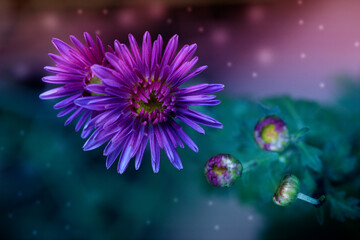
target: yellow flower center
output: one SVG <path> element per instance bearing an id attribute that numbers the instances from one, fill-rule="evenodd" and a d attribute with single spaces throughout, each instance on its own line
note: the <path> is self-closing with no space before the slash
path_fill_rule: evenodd
<path id="1" fill-rule="evenodd" d="M 95 76 L 91 78 L 90 79 L 90 80 L 86 82 L 86 85 L 93 84 L 100 84 L 101 86 L 102 82 L 101 79 L 96 76 Z M 90 96 L 107 96 L 103 94 L 98 94 L 96 93 L 90 92 Z"/>
<path id="2" fill-rule="evenodd" d="M 101 79 L 96 76 L 95 76 L 91 78 L 90 79 L 87 83 L 87 85 L 90 84 L 102 84 Z"/>
<path id="3" fill-rule="evenodd" d="M 270 143 L 275 139 L 278 137 L 278 132 L 274 129 L 276 129 L 276 126 L 274 124 L 270 124 L 266 126 L 262 129 L 260 136 L 261 134 L 261 138 L 266 142 L 264 143 Z"/>
<path id="4" fill-rule="evenodd" d="M 221 175 L 227 171 L 227 168 L 214 166 L 212 169 L 215 173 L 215 174 L 220 175 Z"/>
<path id="5" fill-rule="evenodd" d="M 141 100 L 136 102 L 141 106 L 136 108 L 136 112 L 139 114 L 140 113 L 143 108 L 145 113 L 146 112 L 150 113 L 156 110 L 157 109 L 161 112 L 163 109 L 162 104 L 163 103 L 159 101 L 155 95 L 154 91 L 150 94 L 150 98 L 147 103 Z"/>

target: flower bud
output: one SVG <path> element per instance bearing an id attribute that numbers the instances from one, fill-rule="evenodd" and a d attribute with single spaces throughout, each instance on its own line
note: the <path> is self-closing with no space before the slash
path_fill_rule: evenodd
<path id="1" fill-rule="evenodd" d="M 299 193 L 300 187 L 300 182 L 298 178 L 294 175 L 290 174 L 292 175 L 285 175 L 280 182 L 276 191 L 273 197 L 273 202 L 278 205 L 281 206 L 287 206 L 291 204 L 297 197 Z"/>
<path id="2" fill-rule="evenodd" d="M 272 151 L 279 152 L 285 149 L 289 142 L 289 134 L 288 129 L 285 122 L 280 118 L 276 116 L 267 116 L 258 121 L 255 127 L 254 132 L 254 137 L 256 142 L 261 149 L 268 151 Z"/>
<path id="3" fill-rule="evenodd" d="M 243 167 L 241 163 L 230 154 L 217 154 L 209 159 L 206 163 L 204 169 L 205 175 L 209 183 L 215 186 L 224 187 L 230 187 L 234 183 L 237 178 L 241 176 Z"/>

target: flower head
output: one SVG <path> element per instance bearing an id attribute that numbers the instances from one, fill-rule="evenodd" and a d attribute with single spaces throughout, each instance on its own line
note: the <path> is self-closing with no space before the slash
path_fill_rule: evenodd
<path id="1" fill-rule="evenodd" d="M 298 196 L 300 189 L 300 181 L 295 175 L 291 174 L 289 175 L 285 175 L 280 182 L 276 191 L 273 197 L 273 199 L 274 203 L 280 206 L 287 206 L 291 204 Z"/>
<path id="2" fill-rule="evenodd" d="M 254 136 L 255 140 L 261 149 L 268 151 L 276 151 L 276 152 L 284 150 L 287 146 L 289 142 L 289 136 L 288 129 L 284 121 L 280 118 L 276 116 L 267 116 L 258 121 L 255 127 L 254 132 Z"/>
<path id="3" fill-rule="evenodd" d="M 177 53 L 178 35 L 172 36 L 163 53 L 163 41 L 160 34 L 152 45 L 150 34 L 146 32 L 143 38 L 141 53 L 134 37 L 129 34 L 130 50 L 125 45 L 115 41 L 115 52 L 104 55 L 114 69 L 99 65 L 95 65 L 91 68 L 97 77 L 101 79 L 103 85 L 93 84 L 87 85 L 86 89 L 102 96 L 89 96 L 75 100 L 76 104 L 87 109 L 101 112 L 86 124 L 84 130 L 96 128 L 85 144 L 83 150 L 90 150 L 98 147 L 108 141 L 103 154 L 107 156 L 106 165 L 108 169 L 120 154 L 117 172 L 122 173 L 126 170 L 131 158 L 135 157 L 135 168 L 139 169 L 146 146 L 150 145 L 152 167 L 154 172 L 158 172 L 160 165 L 160 149 L 164 149 L 170 161 L 176 168 L 181 169 L 182 165 L 180 158 L 176 150 L 177 146 L 184 147 L 183 141 L 193 150 L 198 151 L 197 146 L 176 121 L 177 118 L 200 133 L 204 133 L 204 129 L 199 124 L 222 129 L 222 124 L 216 120 L 204 114 L 188 108 L 197 105 L 216 105 L 221 102 L 215 99 L 216 95 L 207 95 L 222 90 L 224 85 L 218 84 L 200 84 L 188 87 L 180 88 L 181 85 L 200 73 L 206 68 L 206 65 L 191 71 L 199 58 L 192 57 L 196 49 L 196 44 L 186 45 Z"/>
<path id="4" fill-rule="evenodd" d="M 77 132 L 92 114 L 92 111 L 79 106 L 75 105 L 74 101 L 85 96 L 90 96 L 95 94 L 85 89 L 86 85 L 91 84 L 101 84 L 101 80 L 95 76 L 91 68 L 95 64 L 99 64 L 104 66 L 108 65 L 107 61 L 105 58 L 105 52 L 103 44 L 99 37 L 97 37 L 95 42 L 87 32 L 83 34 L 87 45 L 83 45 L 75 36 L 70 36 L 70 40 L 74 44 L 75 48 L 56 38 L 51 41 L 59 52 L 61 56 L 50 53 L 49 56 L 56 64 L 56 66 L 49 66 L 45 67 L 46 70 L 57 75 L 46 76 L 41 79 L 45 82 L 62 86 L 46 91 L 40 95 L 40 99 L 46 99 L 65 98 L 54 105 L 54 109 L 63 109 L 57 116 L 61 117 L 72 113 L 65 123 L 67 125 L 80 116 L 81 116 L 75 128 Z"/>
<path id="5" fill-rule="evenodd" d="M 206 163 L 204 169 L 205 175 L 209 183 L 215 186 L 225 187 L 229 187 L 234 183 L 237 178 L 241 176 L 243 168 L 241 163 L 230 154 L 217 154 L 209 159 Z"/>

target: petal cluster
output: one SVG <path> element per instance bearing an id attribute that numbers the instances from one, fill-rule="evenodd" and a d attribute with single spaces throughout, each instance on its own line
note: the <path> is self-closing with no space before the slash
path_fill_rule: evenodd
<path id="1" fill-rule="evenodd" d="M 79 117 L 78 121 L 75 128 L 77 132 L 94 113 L 88 109 L 75 105 L 74 100 L 91 95 L 91 92 L 87 91 L 85 87 L 87 84 L 100 81 L 94 75 L 91 68 L 95 63 L 104 66 L 108 65 L 105 55 L 105 50 L 102 42 L 98 36 L 95 41 L 94 41 L 88 33 L 84 33 L 85 45 L 74 36 L 70 36 L 70 39 L 74 46 L 72 47 L 66 43 L 56 38 L 53 39 L 52 42 L 60 54 L 58 55 L 50 53 L 49 56 L 56 64 L 56 66 L 48 66 L 44 69 L 56 75 L 46 76 L 42 78 L 43 82 L 62 86 L 60 86 L 52 89 L 45 92 L 40 95 L 41 100 L 62 98 L 59 102 L 54 105 L 54 109 L 62 109 L 57 116 L 62 117 L 70 114 L 64 125 L 67 125 Z"/>
<path id="2" fill-rule="evenodd" d="M 185 45 L 178 52 L 178 35 L 173 36 L 165 46 L 160 34 L 153 43 L 149 34 L 145 32 L 141 46 L 138 45 L 133 35 L 129 34 L 129 48 L 125 45 L 116 40 L 112 51 L 104 52 L 103 50 L 97 51 L 100 62 L 85 62 L 88 51 L 94 51 L 95 45 L 88 48 L 80 47 L 78 42 L 73 42 L 77 48 L 76 54 L 71 55 L 74 51 L 67 45 L 60 52 L 67 61 L 74 65 L 72 69 L 80 71 L 83 78 L 86 73 L 90 74 L 85 81 L 76 80 L 74 89 L 71 80 L 63 83 L 67 95 L 73 94 L 66 109 L 71 110 L 83 111 L 92 115 L 84 126 L 81 136 L 88 139 L 84 145 L 84 150 L 91 150 L 106 144 L 103 154 L 107 157 L 106 162 L 107 169 L 118 159 L 117 171 L 122 174 L 126 169 L 131 159 L 135 158 L 135 169 L 140 167 L 146 147 L 149 146 L 153 171 L 158 173 L 160 166 L 160 150 L 164 150 L 171 163 L 178 169 L 183 168 L 182 163 L 176 149 L 178 146 L 182 148 L 186 145 L 197 153 L 198 148 L 194 142 L 185 132 L 179 122 L 182 122 L 197 131 L 204 134 L 205 132 L 201 125 L 217 128 L 222 128 L 222 124 L 215 119 L 198 111 L 191 109 L 191 106 L 205 105 L 212 106 L 220 103 L 213 94 L 224 89 L 223 84 L 209 84 L 205 83 L 184 87 L 182 85 L 205 70 L 207 66 L 203 66 L 193 69 L 199 58 L 193 56 L 197 48 L 197 44 Z M 42 94 L 42 98 L 52 96 L 51 92 Z M 54 90 L 56 98 L 61 95 L 58 90 Z M 69 78 L 77 79 L 75 71 Z"/>

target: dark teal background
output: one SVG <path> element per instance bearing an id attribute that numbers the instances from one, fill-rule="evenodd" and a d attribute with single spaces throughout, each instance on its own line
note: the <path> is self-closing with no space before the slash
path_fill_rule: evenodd
<path id="1" fill-rule="evenodd" d="M 287 208 L 281 208 L 270 202 L 276 181 L 263 183 L 267 173 L 266 167 L 237 181 L 233 187 L 224 189 L 211 187 L 206 181 L 203 171 L 204 164 L 213 155 L 221 152 L 230 153 L 243 162 L 248 161 L 246 150 L 253 143 L 250 136 L 258 115 L 258 101 L 271 106 L 280 106 L 291 132 L 296 131 L 296 123 L 285 103 L 291 104 L 303 122 L 311 128 L 313 144 L 336 138 L 334 150 L 349 148 L 348 153 L 357 160 L 349 174 L 340 171 L 343 182 L 336 186 L 339 191 L 346 191 L 352 196 L 359 197 L 360 115 L 359 59 L 360 31 L 358 27 L 360 4 L 356 1 L 231 1 L 189 2 L 183 1 L 147 3 L 140 1 L 129 2 L 99 1 L 15 1 L 4 0 L 0 4 L 0 239 L 225 239 L 290 239 L 319 238 L 358 239 L 359 220 L 336 221 L 330 215 L 329 206 L 325 206 L 325 223 L 321 226 L 317 221 L 315 208 L 299 201 Z M 184 167 L 181 171 L 175 169 L 163 153 L 159 174 L 152 173 L 148 149 L 140 169 L 136 172 L 132 162 L 123 175 L 117 174 L 114 167 L 107 170 L 101 148 L 88 152 L 82 152 L 83 139 L 74 130 L 74 124 L 64 127 L 64 118 L 58 119 L 52 107 L 57 101 L 41 101 L 38 95 L 52 86 L 41 82 L 41 78 L 47 74 L 42 67 L 53 64 L 46 53 L 57 51 L 51 44 L 51 37 L 57 37 L 69 43 L 68 36 L 74 33 L 80 40 L 84 31 L 99 35 L 107 45 L 116 38 L 127 44 L 127 34 L 132 32 L 139 41 L 147 29 L 154 39 L 160 32 L 166 41 L 175 33 L 179 34 L 180 45 L 197 42 L 199 63 L 210 67 L 191 83 L 213 82 L 225 84 L 225 90 L 217 95 L 224 103 L 212 108 L 200 108 L 204 112 L 215 117 L 225 125 L 223 130 L 205 128 L 207 135 L 201 135 L 185 127 L 187 132 L 199 146 L 199 154 L 186 148 L 179 151 Z M 301 173 L 301 168 L 291 169 Z"/>

